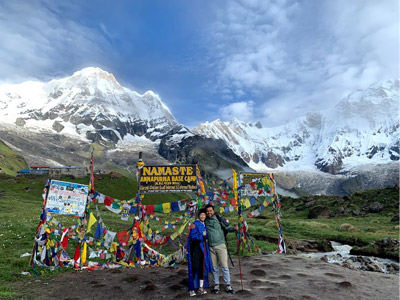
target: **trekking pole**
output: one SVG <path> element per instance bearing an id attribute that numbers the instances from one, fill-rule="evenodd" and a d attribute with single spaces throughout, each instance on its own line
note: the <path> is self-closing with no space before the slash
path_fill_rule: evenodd
<path id="1" fill-rule="evenodd" d="M 243 292 L 243 284 L 242 273 L 241 269 L 240 254 L 239 247 L 240 249 L 239 244 L 240 246 L 240 241 L 237 235 L 237 251 L 239 266 L 240 277 L 242 290 Z M 238 234 L 239 236 L 239 233 Z"/>
<path id="2" fill-rule="evenodd" d="M 228 244 L 226 240 L 225 239 L 226 249 L 227 247 L 228 258 L 229 258 L 233 268 L 234 267 L 235 267 L 230 253 L 228 249 Z"/>

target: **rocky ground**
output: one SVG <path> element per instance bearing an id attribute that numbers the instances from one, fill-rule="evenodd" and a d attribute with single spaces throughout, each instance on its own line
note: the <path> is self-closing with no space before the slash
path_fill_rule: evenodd
<path id="1" fill-rule="evenodd" d="M 281 299 L 380 299 L 399 299 L 399 276 L 372 272 L 351 270 L 337 265 L 327 263 L 319 259 L 314 259 L 289 255 L 275 255 L 241 258 L 243 285 L 242 291 L 237 258 L 235 268 L 231 268 L 232 285 L 237 292 L 233 295 L 223 292 L 218 295 L 210 294 L 194 297 L 205 299 Z M 59 274 L 47 280 L 42 277 L 30 277 L 28 281 L 20 282 L 16 284 L 19 291 L 29 299 L 70 299 L 172 299 L 189 298 L 187 290 L 187 265 L 182 265 L 176 268 L 166 268 L 122 269 L 68 272 Z"/>

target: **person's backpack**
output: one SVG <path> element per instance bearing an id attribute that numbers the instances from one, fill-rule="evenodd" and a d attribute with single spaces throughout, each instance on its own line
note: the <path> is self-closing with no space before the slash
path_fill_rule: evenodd
<path id="1" fill-rule="evenodd" d="M 225 240 L 226 242 L 226 237 L 228 233 L 228 232 L 223 225 L 226 225 L 224 226 L 228 227 L 230 226 L 228 221 L 223 217 L 218 214 L 215 214 L 220 224 L 222 230 L 223 230 Z"/>

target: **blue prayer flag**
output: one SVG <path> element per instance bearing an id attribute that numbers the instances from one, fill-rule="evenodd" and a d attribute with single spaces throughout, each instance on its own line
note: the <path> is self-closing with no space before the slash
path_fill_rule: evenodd
<path id="1" fill-rule="evenodd" d="M 100 239 L 101 235 L 103 234 L 104 230 L 100 224 L 101 223 L 98 223 L 94 237 L 98 239 Z"/>
<path id="2" fill-rule="evenodd" d="M 172 212 L 176 212 L 179 211 L 179 206 L 178 202 L 171 202 L 171 210 Z"/>
<path id="3" fill-rule="evenodd" d="M 137 206 L 131 206 L 129 212 L 129 214 L 136 214 L 137 210 Z"/>

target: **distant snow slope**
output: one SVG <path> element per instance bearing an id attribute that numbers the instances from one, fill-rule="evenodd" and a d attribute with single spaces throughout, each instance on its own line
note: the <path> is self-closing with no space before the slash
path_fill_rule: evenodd
<path id="1" fill-rule="evenodd" d="M 353 168 L 354 166 L 374 163 L 381 164 L 399 160 L 399 78 L 382 84 L 375 84 L 364 90 L 357 91 L 340 101 L 333 109 L 317 113 L 310 113 L 283 126 L 268 128 L 262 128 L 260 123 L 247 123 L 234 119 L 228 122 L 223 122 L 219 120 L 202 124 L 191 131 L 206 137 L 224 140 L 230 149 L 243 158 L 251 168 L 261 171 L 270 169 L 293 170 L 320 170 L 334 174 Z"/>

